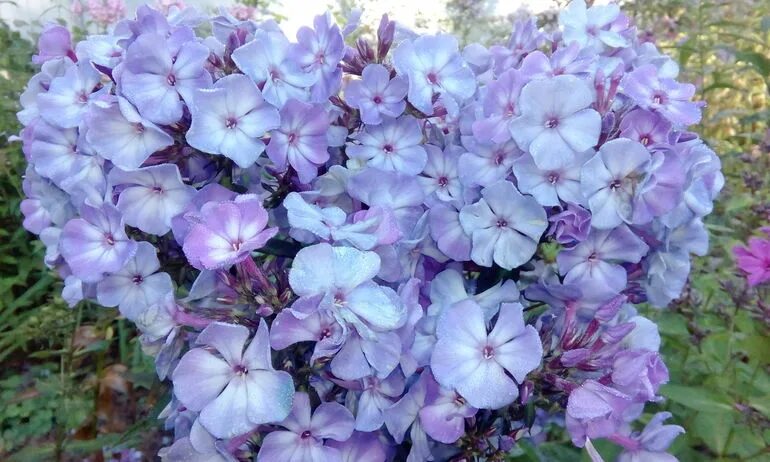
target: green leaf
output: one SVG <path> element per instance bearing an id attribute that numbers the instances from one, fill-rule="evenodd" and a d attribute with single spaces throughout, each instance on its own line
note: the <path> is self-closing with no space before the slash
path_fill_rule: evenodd
<path id="1" fill-rule="evenodd" d="M 734 408 L 729 398 L 714 391 L 703 388 L 690 387 L 681 385 L 668 384 L 661 387 L 660 394 L 681 405 L 698 411 L 710 413 L 729 412 L 733 412 Z"/>
<path id="2" fill-rule="evenodd" d="M 760 25 L 762 32 L 767 33 L 770 29 L 770 16 L 766 16 L 762 18 Z"/>
<path id="3" fill-rule="evenodd" d="M 730 431 L 733 429 L 733 419 L 729 418 L 725 419 L 721 418 L 719 419 L 704 416 L 700 418 L 696 418 L 690 428 L 694 435 L 702 439 L 705 444 L 715 453 L 720 455 L 724 454 Z"/>
<path id="4" fill-rule="evenodd" d="M 736 60 L 748 63 L 753 67 L 764 77 L 770 76 L 770 59 L 760 53 L 751 51 L 740 51 L 736 53 Z"/>

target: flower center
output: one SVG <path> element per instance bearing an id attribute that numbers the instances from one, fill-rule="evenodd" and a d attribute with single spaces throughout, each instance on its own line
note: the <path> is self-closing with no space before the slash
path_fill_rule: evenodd
<path id="1" fill-rule="evenodd" d="M 276 68 L 270 68 L 269 73 L 270 79 L 273 80 L 278 80 L 281 78 L 281 74 L 279 70 Z"/>
<path id="2" fill-rule="evenodd" d="M 301 433 L 303 434 L 300 435 L 302 439 L 306 439 L 311 437 L 312 435 L 312 433 L 308 430 L 305 431 Z"/>
<path id="3" fill-rule="evenodd" d="M 331 337 L 331 331 L 329 328 L 326 328 L 322 329 L 319 335 L 319 340 L 322 340 Z"/>
<path id="4" fill-rule="evenodd" d="M 249 371 L 248 370 L 244 365 L 239 364 L 234 366 L 233 365 L 233 370 L 238 376 L 247 375 Z"/>
<path id="5" fill-rule="evenodd" d="M 488 345 L 482 349 L 483 358 L 488 360 L 494 357 L 495 353 L 494 348 Z"/>
<path id="6" fill-rule="evenodd" d="M 652 102 L 655 104 L 665 104 L 666 98 L 664 94 L 660 93 L 655 93 L 652 98 Z"/>
<path id="7" fill-rule="evenodd" d="M 461 407 L 467 404 L 466 400 L 463 397 L 458 394 L 455 394 L 454 402 L 457 407 Z"/>
<path id="8" fill-rule="evenodd" d="M 394 149 L 393 145 L 389 144 L 385 144 L 383 147 L 383 151 L 389 154 L 392 153 L 393 153 Z"/>
<path id="9" fill-rule="evenodd" d="M 79 93 L 79 94 L 77 99 L 79 103 L 84 104 L 88 101 L 88 96 L 83 92 Z"/>
<path id="10" fill-rule="evenodd" d="M 153 193 L 157 194 L 161 194 L 164 192 L 162 187 L 157 185 L 152 188 Z"/>
<path id="11" fill-rule="evenodd" d="M 587 261 L 591 263 L 592 263 L 596 262 L 599 258 L 596 252 L 593 252 L 588 256 Z"/>
<path id="12" fill-rule="evenodd" d="M 231 243 L 231 247 L 233 251 L 239 251 L 242 245 L 242 243 L 240 240 L 236 240 Z"/>
<path id="13" fill-rule="evenodd" d="M 444 176 L 442 176 L 438 178 L 438 183 L 441 188 L 442 186 L 442 188 L 447 186 L 449 182 L 448 178 Z"/>
<path id="14" fill-rule="evenodd" d="M 501 165 L 505 158 L 505 156 L 503 152 L 499 151 L 495 153 L 494 160 L 495 165 L 499 166 L 500 165 Z"/>
<path id="15" fill-rule="evenodd" d="M 334 305 L 338 306 L 342 306 L 345 302 L 345 294 L 341 292 L 336 292 L 333 298 L 333 301 Z"/>
<path id="16" fill-rule="evenodd" d="M 141 274 L 137 274 L 133 276 L 132 281 L 135 285 L 139 285 L 142 284 L 143 280 L 144 280 L 142 275 Z"/>
<path id="17" fill-rule="evenodd" d="M 166 79 L 168 84 L 172 86 L 174 86 L 176 83 L 176 76 L 173 74 L 169 74 Z"/>
<path id="18" fill-rule="evenodd" d="M 559 174 L 556 172 L 550 172 L 547 177 L 547 181 L 548 180 L 550 184 L 556 184 L 559 180 Z"/>
<path id="19" fill-rule="evenodd" d="M 650 143 L 651 140 L 649 135 L 647 134 L 640 136 L 640 143 L 646 146 Z"/>
<path id="20" fill-rule="evenodd" d="M 104 237 L 107 245 L 112 246 L 115 244 L 115 240 L 113 235 L 110 233 L 105 233 Z"/>
<path id="21" fill-rule="evenodd" d="M 145 128 L 143 124 L 139 123 L 135 123 L 134 126 L 134 131 L 135 129 L 136 133 L 141 134 L 145 131 Z"/>
<path id="22" fill-rule="evenodd" d="M 556 128 L 559 124 L 559 119 L 555 117 L 550 117 L 546 120 L 545 124 L 545 128 L 551 129 Z"/>
<path id="23" fill-rule="evenodd" d="M 238 122 L 237 118 L 233 117 L 228 117 L 225 122 L 225 124 L 228 129 L 232 129 L 236 127 Z"/>
<path id="24" fill-rule="evenodd" d="M 382 103 L 382 97 L 379 95 L 377 95 L 373 97 L 373 102 L 378 105 Z"/>
<path id="25" fill-rule="evenodd" d="M 287 139 L 288 143 L 292 145 L 296 143 L 298 138 L 298 136 L 294 133 L 293 132 L 288 134 Z"/>
<path id="26" fill-rule="evenodd" d="M 622 186 L 622 181 L 619 179 L 615 179 L 609 184 L 609 188 L 614 191 L 618 189 Z"/>
<path id="27" fill-rule="evenodd" d="M 504 219 L 498 219 L 496 223 L 496 226 L 499 228 L 503 228 L 508 226 L 508 222 Z"/>
<path id="28" fill-rule="evenodd" d="M 439 84 L 438 83 L 438 77 L 436 73 L 432 71 L 428 73 L 426 77 L 429 83 L 433 85 Z"/>

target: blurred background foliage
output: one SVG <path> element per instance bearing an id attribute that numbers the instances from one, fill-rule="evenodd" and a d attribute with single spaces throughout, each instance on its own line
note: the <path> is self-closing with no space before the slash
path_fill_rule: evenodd
<path id="1" fill-rule="evenodd" d="M 649 411 L 670 410 L 687 431 L 671 449 L 681 461 L 770 461 L 770 288 L 749 289 L 734 265 L 731 249 L 770 222 L 770 11 L 767 0 L 624 0 L 624 9 L 642 30 L 681 64 L 681 80 L 698 84 L 697 98 L 708 103 L 698 131 L 721 157 L 727 183 L 714 212 L 707 221 L 711 234 L 711 253 L 694 261 L 690 281 L 682 297 L 665 311 L 642 310 L 658 322 L 663 339 L 663 354 L 671 373 L 671 383 L 661 390 L 666 399 Z M 0 395 L 0 460 L 122 460 L 151 460 L 165 438 L 155 418 L 166 402 L 166 388 L 155 379 L 151 360 L 143 355 L 132 326 L 111 310 L 84 303 L 71 310 L 60 298 L 61 283 L 43 265 L 43 246 L 21 227 L 20 202 L 25 161 L 19 144 L 8 139 L 20 130 L 15 117 L 18 96 L 34 70 L 28 62 L 35 46 L 15 30 L 22 29 L 33 36 L 42 24 L 10 23 L 0 20 L 0 219 Z M 515 15 L 496 17 L 490 1 L 447 0 L 445 29 L 458 34 L 466 42 L 504 38 Z M 537 447 L 522 446 L 512 460 L 544 461 L 588 459 L 569 446 L 566 438 L 555 432 L 551 441 Z M 343 0 L 330 6 L 342 17 L 358 3 L 354 0 Z M 608 445 L 597 445 L 607 460 L 613 460 L 613 449 Z M 542 14 L 542 24 L 554 24 L 554 12 Z M 260 8 L 269 9 L 270 2 L 259 2 Z"/>

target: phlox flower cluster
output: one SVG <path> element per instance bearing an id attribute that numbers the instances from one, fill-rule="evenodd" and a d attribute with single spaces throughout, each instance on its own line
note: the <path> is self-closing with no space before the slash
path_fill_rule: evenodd
<path id="1" fill-rule="evenodd" d="M 699 121 L 702 104 L 692 101 L 694 86 L 677 81 L 678 64 L 644 41 L 615 4 L 588 8 L 575 0 L 560 15 L 558 32 L 545 34 L 533 20 L 516 23 L 508 41 L 488 47 L 473 43 L 462 48 L 451 34 L 417 35 L 384 16 L 374 36 L 350 40 L 357 18 L 339 26 L 327 12 L 288 38 L 274 21 L 255 22 L 223 14 L 206 18 L 188 7 L 166 15 L 145 5 L 103 34 L 74 43 L 61 25 L 45 29 L 35 61 L 41 67 L 21 97 L 21 140 L 29 165 L 24 181 L 24 226 L 46 243 L 45 263 L 64 278 L 63 298 L 71 305 L 87 299 L 117 309 L 139 329 L 144 350 L 155 358 L 157 372 L 174 390 L 162 417 L 175 440 L 159 454 L 166 461 L 388 461 L 499 460 L 526 438 L 531 444 L 547 441 L 553 428 L 565 427 L 575 445 L 596 452 L 590 440 L 609 439 L 622 447 L 621 461 L 674 460 L 666 449 L 683 428 L 663 423 L 670 415 L 657 413 L 644 428 L 636 423 L 668 377 L 656 324 L 635 311 L 639 303 L 663 307 L 678 296 L 688 278 L 691 254 L 704 255 L 709 241 L 703 222 L 724 182 L 717 155 L 687 127 Z"/>

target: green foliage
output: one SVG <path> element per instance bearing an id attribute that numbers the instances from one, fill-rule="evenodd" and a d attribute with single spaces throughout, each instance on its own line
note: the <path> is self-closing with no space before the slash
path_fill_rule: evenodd
<path id="1" fill-rule="evenodd" d="M 64 460 L 78 455 L 82 458 L 125 447 L 148 448 L 146 453 L 155 453 L 161 437 L 146 441 L 142 438 L 157 430 L 153 417 L 160 411 L 154 408 L 165 398 L 164 388 L 155 379 L 152 361 L 142 353 L 132 328 L 127 328 L 124 320 L 117 319 L 114 310 L 104 310 L 90 305 L 71 309 L 60 299 L 61 285 L 58 276 L 43 265 L 44 248 L 36 238 L 23 229 L 19 206 L 23 196 L 22 183 L 26 162 L 19 143 L 9 141 L 8 137 L 18 134 L 20 128 L 15 114 L 19 109 L 18 98 L 34 71 L 29 59 L 35 50 L 34 45 L 0 20 L 0 118 L 0 275 L 0 360 L 3 364 L 0 377 L 0 460 Z"/>

